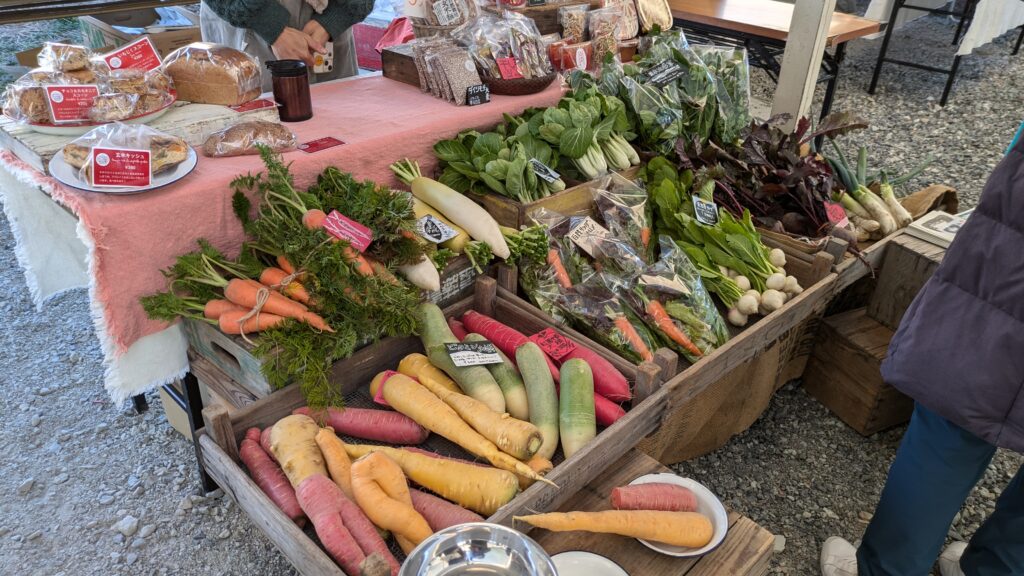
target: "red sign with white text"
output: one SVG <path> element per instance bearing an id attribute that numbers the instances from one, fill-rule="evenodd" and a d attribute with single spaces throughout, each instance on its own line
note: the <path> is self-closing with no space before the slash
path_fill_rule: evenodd
<path id="1" fill-rule="evenodd" d="M 267 99 L 258 99 L 240 105 L 230 106 L 231 109 L 237 112 L 245 112 L 262 109 L 277 107 L 276 103 Z"/>
<path id="2" fill-rule="evenodd" d="M 575 342 L 554 330 L 553 328 L 548 328 L 529 337 L 529 341 L 534 342 L 550 357 L 557 362 L 573 351 L 577 346 Z"/>
<path id="3" fill-rule="evenodd" d="M 78 122 L 88 120 L 88 112 L 93 103 L 93 99 L 99 95 L 99 88 L 95 85 L 52 85 L 45 87 L 48 102 L 54 123 Z"/>
<path id="4" fill-rule="evenodd" d="M 513 57 L 507 57 L 503 58 L 497 58 L 496 62 L 499 68 L 499 71 L 503 79 L 519 79 L 523 78 L 515 58 Z"/>
<path id="5" fill-rule="evenodd" d="M 129 69 L 139 69 L 147 71 L 160 67 L 161 59 L 151 40 L 147 35 L 103 56 L 103 58 L 112 70 Z"/>
<path id="6" fill-rule="evenodd" d="M 323 224 L 323 226 L 329 233 L 337 238 L 349 241 L 350 245 L 361 253 L 365 251 L 373 240 L 373 233 L 371 229 L 343 215 L 334 209 L 327 216 Z"/>
<path id="7" fill-rule="evenodd" d="M 91 150 L 90 158 L 91 162 L 91 184 L 95 187 L 143 187 L 151 185 L 151 152 L 147 150 L 96 147 Z"/>

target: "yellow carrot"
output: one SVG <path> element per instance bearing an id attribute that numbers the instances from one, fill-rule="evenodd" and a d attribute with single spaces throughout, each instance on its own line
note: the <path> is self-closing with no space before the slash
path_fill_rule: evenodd
<path id="1" fill-rule="evenodd" d="M 354 462 L 351 467 L 352 486 L 357 503 L 375 525 L 393 533 L 405 553 L 409 554 L 415 546 L 430 536 L 433 532 L 424 518 L 414 508 L 405 477 L 399 465 L 381 452 L 373 452 Z"/>
<path id="2" fill-rule="evenodd" d="M 551 461 L 539 455 L 535 455 L 524 463 L 538 474 L 545 477 L 553 468 L 553 465 Z M 524 490 L 535 482 L 533 479 L 521 476 L 517 476 L 521 490 Z"/>
<path id="3" fill-rule="evenodd" d="M 542 514 L 513 517 L 534 526 L 557 532 L 580 531 L 614 534 L 684 547 L 698 548 L 706 545 L 711 541 L 713 534 L 713 527 L 710 520 L 704 515 L 694 512 L 640 511 L 630 510 L 607 510 L 596 512 L 575 512 Z"/>
<path id="4" fill-rule="evenodd" d="M 351 482 L 351 461 L 345 449 L 345 444 L 335 433 L 332 427 L 326 427 L 320 429 L 315 438 L 316 443 L 322 453 L 332 480 L 350 499 L 354 498 Z"/>
<path id="5" fill-rule="evenodd" d="M 408 355 L 402 359 L 398 366 L 398 372 L 417 379 L 419 382 L 424 383 L 429 380 L 454 392 L 463 393 L 460 387 L 442 371 L 433 365 L 425 355 L 418 353 L 414 353 Z"/>

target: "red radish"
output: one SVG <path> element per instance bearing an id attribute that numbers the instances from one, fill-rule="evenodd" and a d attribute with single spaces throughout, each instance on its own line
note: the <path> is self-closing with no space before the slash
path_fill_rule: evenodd
<path id="1" fill-rule="evenodd" d="M 296 495 L 300 505 L 313 524 L 317 535 L 327 552 L 347 574 L 359 574 L 360 564 L 365 560 L 365 554 L 344 522 L 342 513 L 344 494 L 334 482 L 322 474 L 314 474 L 305 479 L 297 488 Z"/>
<path id="2" fill-rule="evenodd" d="M 262 312 L 256 315 L 242 320 L 251 312 L 240 308 L 237 310 L 225 311 L 218 318 L 218 326 L 221 331 L 226 334 L 249 334 L 269 329 L 278 326 L 288 319 L 278 315 Z"/>
<path id="3" fill-rule="evenodd" d="M 449 327 L 454 335 L 460 342 L 464 340 L 468 333 L 463 323 L 454 317 L 447 318 L 447 322 Z"/>
<path id="4" fill-rule="evenodd" d="M 292 414 L 302 414 L 311 417 L 315 420 L 324 420 L 325 425 L 332 427 L 338 435 L 342 435 L 394 444 L 420 444 L 428 438 L 429 431 L 404 414 L 392 411 L 356 408 L 328 408 L 326 416 L 308 407 L 294 409 Z"/>
<path id="5" fill-rule="evenodd" d="M 576 347 L 559 361 L 563 363 L 569 359 L 578 358 L 587 362 L 590 366 L 593 373 L 595 393 L 617 402 L 630 401 L 631 395 L 629 383 L 623 374 L 609 361 L 592 350 L 576 342 Z"/>
<path id="6" fill-rule="evenodd" d="M 432 530 L 437 531 L 459 524 L 484 521 L 483 517 L 477 514 L 441 498 L 415 489 L 410 489 L 413 507 L 425 519 Z"/>
<path id="7" fill-rule="evenodd" d="M 611 502 L 614 509 L 619 510 L 650 510 L 680 512 L 697 512 L 697 500 L 693 492 L 687 488 L 675 484 L 665 483 L 646 483 L 614 488 L 611 493 Z"/>
<path id="8" fill-rule="evenodd" d="M 462 321 L 467 331 L 482 335 L 490 341 L 513 361 L 516 355 L 516 349 L 529 340 L 525 335 L 487 316 L 475 311 L 471 310 L 463 314 Z M 560 374 L 558 368 L 549 357 L 545 357 L 555 383 L 559 381 Z"/>
<path id="9" fill-rule="evenodd" d="M 261 433 L 258 441 L 263 449 L 270 458 L 276 463 L 278 462 L 271 449 L 270 437 L 272 428 L 272 426 L 267 426 Z"/>
<path id="10" fill-rule="evenodd" d="M 301 527 L 305 525 L 305 516 L 299 504 L 294 490 L 284 473 L 259 444 L 260 431 L 256 428 L 250 428 L 247 432 L 246 438 L 241 442 L 239 453 L 241 459 L 250 472 L 253 480 L 281 511 Z"/>
<path id="11" fill-rule="evenodd" d="M 245 309 L 227 300 L 219 299 L 214 299 L 207 302 L 204 307 L 204 317 L 208 319 L 218 319 L 224 312 L 233 311 L 245 311 Z"/>
<path id="12" fill-rule="evenodd" d="M 595 393 L 595 415 L 597 422 L 600 426 L 607 427 L 612 425 L 626 414 L 625 410 L 620 406 L 612 401 L 602 396 Z"/>

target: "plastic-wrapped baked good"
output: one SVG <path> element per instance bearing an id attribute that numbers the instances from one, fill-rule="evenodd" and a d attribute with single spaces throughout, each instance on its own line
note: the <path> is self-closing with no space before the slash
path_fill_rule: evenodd
<path id="1" fill-rule="evenodd" d="M 145 81 L 149 92 L 170 92 L 173 88 L 173 82 L 170 77 L 160 69 L 153 69 L 145 73 Z"/>
<path id="2" fill-rule="evenodd" d="M 136 115 L 135 110 L 140 95 L 127 93 L 109 93 L 99 95 L 93 99 L 93 104 L 88 113 L 89 119 L 96 123 L 110 122 L 129 119 Z"/>
<path id="3" fill-rule="evenodd" d="M 161 109 L 171 103 L 172 99 L 169 93 L 165 92 L 149 92 L 137 95 L 137 99 L 133 111 L 133 116 L 139 116 L 151 113 Z"/>
<path id="4" fill-rule="evenodd" d="M 189 148 L 184 140 L 158 131 L 142 124 L 126 124 L 115 122 L 94 129 L 66 145 L 62 151 L 63 158 L 68 164 L 79 171 L 79 177 L 86 182 L 90 182 L 90 153 L 92 148 L 100 147 L 151 150 L 150 164 L 152 173 L 156 174 L 173 168 L 187 159 Z"/>
<path id="5" fill-rule="evenodd" d="M 605 8 L 617 8 L 621 13 L 621 17 L 618 22 L 618 39 L 621 41 L 633 39 L 639 34 L 639 24 L 635 0 L 605 0 Z"/>
<path id="6" fill-rule="evenodd" d="M 673 24 L 673 19 L 670 6 L 667 0 L 635 0 L 637 13 L 640 26 L 643 32 L 648 32 L 657 26 L 664 31 L 670 30 Z"/>
<path id="7" fill-rule="evenodd" d="M 620 8 L 604 8 L 591 11 L 588 15 L 588 30 L 593 46 L 594 57 L 599 61 L 603 61 L 606 54 L 618 55 L 618 43 L 620 23 L 623 17 Z"/>
<path id="8" fill-rule="evenodd" d="M 43 87 L 32 85 L 20 85 L 16 83 L 8 86 L 5 92 L 3 102 L 3 113 L 17 122 L 28 123 L 49 123 L 51 119 L 46 93 Z"/>
<path id="9" fill-rule="evenodd" d="M 47 68 L 51 70 L 64 72 L 80 70 L 87 68 L 92 54 L 90 50 L 84 46 L 50 42 L 46 42 L 37 58 L 40 67 Z"/>
<path id="10" fill-rule="evenodd" d="M 256 144 L 266 145 L 277 153 L 292 149 L 296 146 L 297 138 L 288 128 L 279 123 L 261 120 L 242 122 L 221 130 L 210 135 L 203 144 L 202 148 L 204 155 L 212 157 L 224 157 L 260 154 Z"/>
<path id="11" fill-rule="evenodd" d="M 149 91 L 146 81 L 146 74 L 143 70 L 137 69 L 119 69 L 110 71 L 107 81 L 110 92 L 134 94 L 142 94 Z"/>
<path id="12" fill-rule="evenodd" d="M 581 4 L 577 5 L 563 6 L 558 9 L 559 24 L 562 26 L 562 36 L 566 43 L 578 43 L 586 40 L 587 14 L 590 9 L 589 4 Z"/>
<path id="13" fill-rule="evenodd" d="M 261 70 L 256 58 L 227 46 L 209 43 L 197 42 L 181 48 L 169 54 L 164 60 L 163 69 L 171 78 L 180 99 L 192 102 L 225 105 L 239 105 L 257 98 L 261 93 Z"/>

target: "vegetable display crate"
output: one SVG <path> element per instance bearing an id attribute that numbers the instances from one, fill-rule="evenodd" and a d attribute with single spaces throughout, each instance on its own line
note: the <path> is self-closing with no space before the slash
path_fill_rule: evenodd
<path id="1" fill-rule="evenodd" d="M 306 403 L 297 386 L 293 384 L 230 415 L 223 406 L 214 406 L 204 410 L 204 428 L 198 431 L 201 458 L 207 472 L 269 538 L 302 574 L 340 576 L 342 572 L 320 547 L 312 536 L 298 527 L 272 503 L 241 467 L 237 446 L 249 427 L 266 428 Z M 655 387 L 649 396 L 634 400 L 632 408 L 613 425 L 605 429 L 570 458 L 563 461 L 560 451 L 553 460 L 555 467 L 546 477 L 559 487 L 537 482 L 499 509 L 487 520 L 512 526 L 512 517 L 531 511 L 552 511 L 607 469 L 608 464 L 638 444 L 643 437 L 657 429 L 669 403 L 665 390 Z M 343 388 L 349 407 L 368 406 L 372 403 L 366 390 L 370 380 L 381 371 L 394 368 L 402 357 L 413 352 L 423 352 L 419 338 L 388 338 L 334 364 L 330 377 L 332 383 Z M 554 326 L 533 315 L 524 312 L 524 305 L 513 296 L 499 290 L 493 278 L 482 277 L 477 280 L 474 295 L 448 307 L 445 315 L 460 315 L 471 309 L 487 314 L 521 332 L 531 334 Z M 558 331 L 595 351 L 616 366 L 636 387 L 641 388 L 656 370 L 654 366 L 635 367 L 586 338 L 570 330 L 554 327 Z M 442 454 L 467 458 L 467 454 L 450 442 L 432 434 L 424 446 Z M 200 358 L 199 367 L 206 377 L 228 378 L 215 367 Z"/>
<path id="2" fill-rule="evenodd" d="M 208 381 L 203 381 L 234 407 L 244 406 L 270 394 L 273 390 L 261 371 L 262 361 L 253 355 L 253 345 L 238 336 L 226 335 L 215 327 L 204 322 L 186 320 L 182 322 L 190 345 L 190 361 L 194 364 L 194 358 L 201 357 L 227 375 L 229 382 L 212 384 Z M 425 299 L 444 307 L 460 300 L 472 293 L 475 279 L 479 275 L 463 255 L 450 262 L 441 275 L 442 290 L 425 294 Z"/>
<path id="3" fill-rule="evenodd" d="M 894 331 L 868 316 L 864 307 L 826 318 L 822 323 L 820 336 L 804 378 L 805 389 L 846 423 L 864 436 L 907 422 L 913 409 L 913 401 L 882 380 L 880 368 Z"/>
<path id="4" fill-rule="evenodd" d="M 904 233 L 890 242 L 885 254 L 878 277 L 878 281 L 867 307 L 867 315 L 893 330 L 897 329 L 904 314 L 917 294 L 939 266 L 945 254 L 946 249 Z"/>

